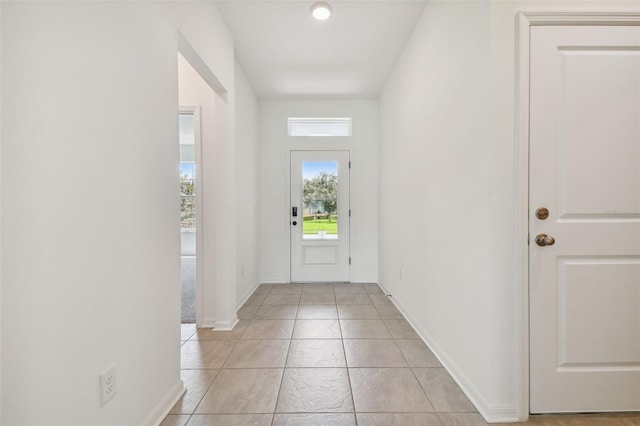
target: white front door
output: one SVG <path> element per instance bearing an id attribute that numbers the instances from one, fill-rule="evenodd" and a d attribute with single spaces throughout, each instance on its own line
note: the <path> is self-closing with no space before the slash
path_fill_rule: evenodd
<path id="1" fill-rule="evenodd" d="M 530 64 L 530 276 L 530 406 L 533 413 L 560 412 L 640 411 L 640 28 L 636 26 L 531 27 Z M 547 218 L 542 208 L 549 209 Z"/>
<path id="2" fill-rule="evenodd" d="M 349 199 L 349 151 L 291 151 L 291 195 L 290 212 L 291 264 L 291 282 L 347 282 L 350 277 L 349 238 L 350 234 Z"/>

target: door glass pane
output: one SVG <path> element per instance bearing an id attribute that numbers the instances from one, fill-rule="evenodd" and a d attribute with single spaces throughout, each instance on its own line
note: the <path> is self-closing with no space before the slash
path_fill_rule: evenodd
<path id="1" fill-rule="evenodd" d="M 196 226 L 195 219 L 196 208 L 195 207 L 196 186 L 195 153 L 194 114 L 180 114 L 179 118 L 180 144 L 180 178 L 181 200 L 181 228 L 183 232 L 183 238 L 185 231 L 193 232 Z"/>
<path id="2" fill-rule="evenodd" d="M 303 189 L 303 239 L 338 239 L 338 218 L 337 214 L 338 208 L 338 161 L 306 161 L 302 163 Z"/>

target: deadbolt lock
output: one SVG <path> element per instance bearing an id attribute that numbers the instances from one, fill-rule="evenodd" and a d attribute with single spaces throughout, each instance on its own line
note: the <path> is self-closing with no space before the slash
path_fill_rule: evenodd
<path id="1" fill-rule="evenodd" d="M 549 215 L 549 210 L 545 207 L 541 207 L 536 210 L 535 214 L 538 219 L 543 220 L 547 219 Z"/>

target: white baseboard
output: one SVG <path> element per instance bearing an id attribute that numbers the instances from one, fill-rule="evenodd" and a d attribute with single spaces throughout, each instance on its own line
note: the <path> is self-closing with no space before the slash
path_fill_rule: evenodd
<path id="1" fill-rule="evenodd" d="M 198 328 L 207 328 L 216 329 L 216 331 L 228 331 L 232 330 L 239 321 L 236 314 L 234 314 L 233 318 L 229 320 L 225 321 L 218 321 L 214 318 L 210 318 L 204 319 L 202 323 Z"/>
<path id="2" fill-rule="evenodd" d="M 159 426 L 180 398 L 185 394 L 186 390 L 182 381 L 183 380 L 179 380 L 156 407 L 149 415 L 142 424 L 142 426 Z"/>
<path id="3" fill-rule="evenodd" d="M 236 307 L 236 311 L 240 309 L 244 304 L 252 295 L 258 287 L 260 284 L 260 282 L 258 282 L 251 288 L 250 288 L 240 300 Z"/>
<path id="4" fill-rule="evenodd" d="M 262 284 L 286 284 L 290 282 L 285 278 L 279 277 L 277 278 L 271 278 L 261 279 L 260 282 Z"/>
<path id="5" fill-rule="evenodd" d="M 239 321 L 236 314 L 234 314 L 231 320 L 225 321 L 215 321 L 213 328 L 217 331 L 231 331 Z"/>
<path id="6" fill-rule="evenodd" d="M 414 322 L 400 303 L 392 297 L 388 298 L 403 315 L 419 336 L 430 349 L 443 366 L 476 408 L 486 422 L 491 423 L 519 422 L 518 411 L 515 404 L 492 404 L 488 402 L 475 386 L 464 374 L 454 361 L 449 357 L 447 353 L 432 337 L 432 336 L 420 327 Z M 390 293 L 384 288 L 383 284 L 377 283 L 386 295 Z"/>

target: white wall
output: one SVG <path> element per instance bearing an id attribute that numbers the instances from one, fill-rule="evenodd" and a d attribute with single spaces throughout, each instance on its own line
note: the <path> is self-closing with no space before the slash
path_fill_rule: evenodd
<path id="1" fill-rule="evenodd" d="M 351 230 L 351 282 L 377 282 L 377 217 L 378 105 L 377 101 L 364 100 L 360 101 L 261 101 L 259 111 L 259 206 L 260 282 L 286 282 L 290 279 L 289 244 L 289 150 L 350 150 L 352 166 L 351 173 L 351 207 L 352 211 Z M 353 137 L 315 138 L 287 136 L 287 117 L 353 117 Z"/>
<path id="2" fill-rule="evenodd" d="M 236 144 L 237 206 L 236 210 L 237 222 L 237 235 L 236 306 L 241 305 L 259 283 L 258 264 L 258 142 L 258 101 L 243 71 L 236 62 L 235 85 L 236 117 Z"/>
<path id="3" fill-rule="evenodd" d="M 180 393 L 179 362 L 180 304 L 178 146 L 178 83 L 176 57 L 179 30 L 224 86 L 229 88 L 228 101 L 233 103 L 233 43 L 214 5 L 202 2 L 158 3 L 3 2 L 2 7 L 2 259 L 2 424 L 153 424 Z M 98 374 L 113 364 L 117 366 L 118 394 L 104 408 L 99 406 Z"/>
<path id="4" fill-rule="evenodd" d="M 514 255 L 515 233 L 514 91 L 515 83 L 515 23 L 518 10 L 557 11 L 638 10 L 638 2 L 577 2 L 573 1 L 429 2 L 388 83 L 380 100 L 380 281 L 488 420 L 507 420 L 525 416 L 522 379 L 528 367 L 521 365 L 520 317 L 516 313 L 526 307 L 517 307 L 515 272 L 518 265 Z M 398 220 L 396 205 L 409 202 L 416 216 L 415 220 Z"/>
<path id="5" fill-rule="evenodd" d="M 381 130 L 380 135 L 380 265 L 380 282 L 407 314 L 420 333 L 440 355 L 453 374 L 464 380 L 477 397 L 491 392 L 491 359 L 494 347 L 490 347 L 492 322 L 486 314 L 491 308 L 491 283 L 487 282 L 487 171 L 488 109 L 489 51 L 488 46 L 490 9 L 488 3 L 476 2 L 429 2 L 380 99 Z"/>

